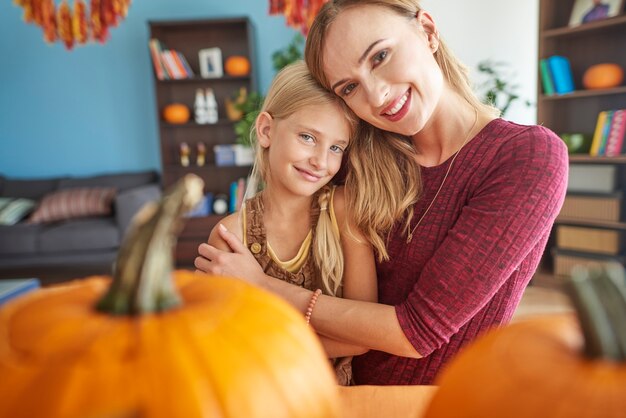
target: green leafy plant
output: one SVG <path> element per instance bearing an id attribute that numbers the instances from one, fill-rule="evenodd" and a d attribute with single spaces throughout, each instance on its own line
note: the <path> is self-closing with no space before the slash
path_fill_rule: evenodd
<path id="1" fill-rule="evenodd" d="M 305 40 L 301 33 L 297 33 L 289 44 L 285 48 L 275 51 L 272 55 L 272 61 L 274 69 L 277 72 L 286 66 L 293 62 L 303 58 L 303 49 Z"/>
<path id="2" fill-rule="evenodd" d="M 515 75 L 508 70 L 509 64 L 500 61 L 484 60 L 478 63 L 478 70 L 486 79 L 477 87 L 483 102 L 493 105 L 501 111 L 501 116 L 505 115 L 507 111 L 514 102 L 521 99 L 517 92 L 519 85 L 511 81 Z M 531 106 L 530 101 L 525 100 L 525 106 Z"/>
<path id="3" fill-rule="evenodd" d="M 234 124 L 234 130 L 237 138 L 236 143 L 246 146 L 251 146 L 250 133 L 251 129 L 260 110 L 264 100 L 263 96 L 256 92 L 249 92 L 244 102 L 235 104 L 236 108 L 241 111 L 243 115 L 241 119 Z"/>

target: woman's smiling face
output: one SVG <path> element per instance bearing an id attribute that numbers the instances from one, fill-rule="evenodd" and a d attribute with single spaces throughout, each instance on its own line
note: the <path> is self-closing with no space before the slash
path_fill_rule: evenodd
<path id="1" fill-rule="evenodd" d="M 432 114 L 442 94 L 444 83 L 442 73 L 433 55 L 438 45 L 434 23 L 428 14 L 422 12 L 410 19 L 382 6 L 365 5 L 356 6 L 343 10 L 329 27 L 323 49 L 323 69 L 333 91 L 342 98 L 360 118 L 379 128 L 405 135 L 413 135 L 422 129 Z"/>

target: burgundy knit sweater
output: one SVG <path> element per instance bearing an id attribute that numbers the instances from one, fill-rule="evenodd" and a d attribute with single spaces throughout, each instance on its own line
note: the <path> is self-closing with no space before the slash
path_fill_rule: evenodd
<path id="1" fill-rule="evenodd" d="M 396 385 L 401 384 L 432 384 L 438 372 L 465 344 L 487 329 L 509 321 L 542 256 L 553 222 L 561 207 L 566 189 L 568 161 L 566 147 L 554 133 L 543 127 L 518 125 L 498 118 L 490 123 L 460 151 L 437 199 L 414 233 L 412 241 L 407 244 L 405 235 L 396 229 L 388 246 L 390 261 L 377 264 L 379 302 L 395 306 L 398 320 L 406 336 L 423 358 L 415 359 L 400 357 L 378 351 L 371 351 L 352 360 L 356 384 Z M 450 159 L 439 166 L 422 168 L 423 194 L 415 208 L 413 227 L 434 197 L 450 164 Z"/>

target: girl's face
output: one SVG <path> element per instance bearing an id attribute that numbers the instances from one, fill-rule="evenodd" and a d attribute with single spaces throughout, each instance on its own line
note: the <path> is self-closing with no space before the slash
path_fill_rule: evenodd
<path id="1" fill-rule="evenodd" d="M 261 114 L 257 123 L 258 140 L 261 146 L 268 149 L 268 181 L 273 188 L 285 188 L 289 193 L 301 196 L 311 196 L 330 181 L 340 168 L 343 155 L 349 143 L 350 137 L 350 126 L 339 104 L 326 104 L 324 105 L 306 106 L 285 119 L 275 119 L 266 113 Z"/>
<path id="2" fill-rule="evenodd" d="M 439 44 L 434 23 L 428 14 L 421 12 L 414 18 L 410 19 L 384 7 L 366 5 L 349 8 L 341 12 L 329 27 L 323 50 L 324 71 L 334 92 L 362 119 L 379 128 L 409 136 L 420 131 L 433 113 L 442 94 L 444 83 L 442 73 L 433 55 Z"/>

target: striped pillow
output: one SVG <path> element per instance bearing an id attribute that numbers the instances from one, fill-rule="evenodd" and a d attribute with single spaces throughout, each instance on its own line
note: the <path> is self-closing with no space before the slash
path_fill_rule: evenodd
<path id="1" fill-rule="evenodd" d="M 81 217 L 96 216 L 106 216 L 112 214 L 112 203 L 116 193 L 116 188 L 73 188 L 61 190 L 45 195 L 35 211 L 28 220 L 29 223 L 39 223 L 59 221 Z"/>
<path id="2" fill-rule="evenodd" d="M 0 225 L 12 225 L 16 224 L 28 215 L 32 211 L 35 206 L 36 202 L 32 200 L 23 198 L 10 198 L 0 197 Z"/>

